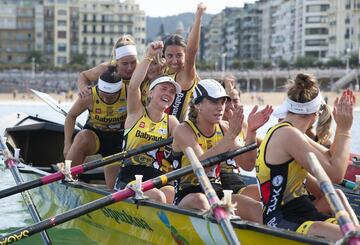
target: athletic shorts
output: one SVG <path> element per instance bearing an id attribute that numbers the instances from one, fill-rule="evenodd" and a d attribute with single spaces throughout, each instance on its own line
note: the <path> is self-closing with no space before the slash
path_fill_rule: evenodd
<path id="1" fill-rule="evenodd" d="M 178 191 L 176 191 L 174 199 L 174 205 L 178 205 L 185 196 L 192 193 L 205 193 L 200 185 L 192 185 L 188 187 L 186 187 Z M 224 198 L 223 197 L 223 189 L 221 185 L 222 184 L 212 184 L 213 187 L 215 191 L 219 198 L 220 199 Z"/>
<path id="2" fill-rule="evenodd" d="M 322 221 L 336 224 L 336 220 L 329 215 L 319 212 L 314 205 L 308 195 L 304 195 L 294 199 L 282 206 L 281 210 L 282 216 L 278 217 L 276 223 L 277 223 L 276 227 L 290 230 L 298 232 L 298 233 L 307 234 L 314 221 Z"/>
<path id="3" fill-rule="evenodd" d="M 240 190 L 246 186 L 241 176 L 237 173 L 231 173 L 221 172 L 220 175 L 220 177 L 222 185 L 222 189 L 227 190 L 232 190 L 233 192 L 233 194 L 235 194 L 239 193 Z"/>
<path id="4" fill-rule="evenodd" d="M 118 153 L 122 151 L 123 139 L 124 130 L 113 132 L 108 132 L 93 128 L 85 124 L 84 129 L 85 129 L 91 130 L 94 134 L 95 132 L 96 140 L 96 153 L 94 154 L 100 154 L 104 157 Z"/>
<path id="5" fill-rule="evenodd" d="M 114 190 L 120 190 L 125 188 L 128 183 L 134 180 L 135 180 L 135 175 L 143 175 L 142 181 L 145 181 L 159 176 L 163 174 L 162 172 L 154 168 L 140 165 L 133 165 L 131 166 L 121 167 L 117 178 Z"/>

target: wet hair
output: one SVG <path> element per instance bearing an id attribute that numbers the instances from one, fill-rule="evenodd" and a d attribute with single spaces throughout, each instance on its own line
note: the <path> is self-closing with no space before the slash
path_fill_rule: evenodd
<path id="1" fill-rule="evenodd" d="M 115 50 L 120 47 L 128 45 L 135 45 L 135 42 L 132 36 L 130 35 L 123 35 L 117 40 L 112 49 L 111 56 L 111 65 L 116 66 L 116 55 Z"/>
<path id="2" fill-rule="evenodd" d="M 332 115 L 330 107 L 326 104 L 322 104 L 320 108 L 320 112 L 318 117 L 318 121 L 316 127 L 316 135 L 318 139 L 318 143 L 325 145 L 329 143 L 332 136 L 331 124 L 332 122 Z"/>
<path id="3" fill-rule="evenodd" d="M 288 89 L 287 96 L 292 100 L 299 103 L 305 103 L 310 101 L 314 99 L 318 94 L 320 92 L 318 83 L 316 78 L 312 75 L 303 73 L 298 73 L 295 79 L 296 80 L 290 80 L 288 86 L 287 84 Z"/>
<path id="4" fill-rule="evenodd" d="M 183 37 L 177 34 L 173 34 L 171 35 L 170 35 L 165 39 L 164 44 L 163 53 L 165 53 L 166 48 L 169 46 L 173 45 L 180 46 L 184 48 L 186 48 L 186 43 Z"/>
<path id="5" fill-rule="evenodd" d="M 194 125 L 197 121 L 198 111 L 193 101 L 190 101 L 189 106 L 188 119 L 194 123 Z"/>
<path id="6" fill-rule="evenodd" d="M 100 75 L 100 79 L 106 82 L 111 83 L 116 83 L 120 81 L 121 79 L 121 78 L 116 72 L 116 67 L 109 65 L 111 66 L 108 66 L 107 70 Z"/>

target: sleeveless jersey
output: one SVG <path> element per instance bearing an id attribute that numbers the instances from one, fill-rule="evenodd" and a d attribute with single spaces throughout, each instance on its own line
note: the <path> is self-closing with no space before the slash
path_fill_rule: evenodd
<path id="1" fill-rule="evenodd" d="M 184 122 L 190 126 L 197 138 L 197 142 L 201 147 L 204 152 L 205 152 L 214 146 L 222 139 L 224 134 L 220 125 L 218 124 L 216 125 L 214 134 L 212 136 L 208 137 L 202 134 L 201 132 L 192 121 L 188 120 Z M 180 181 L 175 183 L 175 187 L 177 191 L 181 190 L 190 186 L 194 186 L 199 185 L 197 178 L 194 174 L 190 174 L 181 178 Z M 173 155 L 174 158 L 173 163 L 174 168 L 181 168 L 191 164 L 185 155 L 181 152 L 174 152 Z M 216 183 L 221 184 L 219 174 L 220 176 L 220 169 L 219 165 L 214 165 L 207 173 L 209 179 L 212 183 Z"/>
<path id="2" fill-rule="evenodd" d="M 264 219 L 264 223 L 273 226 L 277 226 L 277 217 L 282 217 L 281 206 L 302 195 L 306 195 L 306 191 L 304 187 L 303 183 L 308 173 L 304 168 L 293 159 L 279 165 L 269 165 L 265 159 L 265 154 L 268 143 L 271 137 L 276 130 L 282 127 L 293 127 L 289 122 L 282 122 L 269 129 L 258 150 L 258 154 L 256 162 L 256 171 L 258 182 L 260 186 L 260 192 L 264 206 L 264 210 L 263 215 Z"/>
<path id="3" fill-rule="evenodd" d="M 170 134 L 169 129 L 169 115 L 165 114 L 161 121 L 157 122 L 153 122 L 145 109 L 143 116 L 136 122 L 134 126 L 128 129 L 125 129 L 124 136 L 124 149 L 128 151 L 129 150 L 134 149 L 143 145 L 149 144 L 169 138 Z M 151 151 L 128 158 L 123 161 L 123 167 L 134 165 L 140 165 L 154 168 L 159 170 L 164 173 L 166 173 L 172 170 L 170 163 L 168 161 L 164 161 L 164 146 Z"/>
<path id="4" fill-rule="evenodd" d="M 174 115 L 179 121 L 180 122 L 184 121 L 188 118 L 187 117 L 189 106 L 189 104 L 192 99 L 195 88 L 198 83 L 198 77 L 195 77 L 193 85 L 187 90 L 182 90 L 180 94 L 176 94 L 176 95 L 172 104 L 166 111 L 169 115 Z M 177 73 L 169 75 L 171 77 L 176 81 L 176 77 Z"/>
<path id="5" fill-rule="evenodd" d="M 119 98 L 112 104 L 108 104 L 103 101 L 100 97 L 98 93 L 98 86 L 93 86 L 92 89 L 92 95 L 93 99 L 92 110 L 89 110 L 88 118 L 86 124 L 87 125 L 93 128 L 98 129 L 102 131 L 118 131 L 123 129 L 123 128 L 127 113 L 127 109 L 126 104 L 127 106 L 126 95 L 126 86 L 121 87 Z"/>
<path id="6" fill-rule="evenodd" d="M 141 93 L 141 100 L 143 105 L 146 106 L 148 101 L 148 95 L 150 83 L 149 80 L 145 80 L 147 81 L 143 81 L 140 87 Z"/>

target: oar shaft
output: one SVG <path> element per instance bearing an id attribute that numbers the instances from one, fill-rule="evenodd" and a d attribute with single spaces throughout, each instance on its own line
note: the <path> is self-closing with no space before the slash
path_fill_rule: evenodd
<path id="1" fill-rule="evenodd" d="M 184 152 L 187 157 L 191 163 L 194 172 L 197 177 L 208 200 L 211 206 L 218 203 L 220 201 L 208 177 L 207 176 L 205 171 L 202 165 L 198 159 L 195 153 L 191 147 L 187 147 Z M 221 226 L 225 235 L 226 239 L 228 240 L 229 244 L 240 244 L 240 243 L 236 235 L 229 219 L 229 214 L 222 207 L 218 206 L 213 210 L 214 216 L 217 221 Z M 220 162 L 217 163 L 220 164 Z"/>
<path id="2" fill-rule="evenodd" d="M 0 237 L 0 244 L 9 244 L 31 236 L 41 231 L 63 223 L 70 220 L 78 217 L 82 215 L 101 208 L 116 202 L 123 200 L 132 196 L 135 194 L 133 190 L 126 188 L 104 197 L 78 207 L 56 216 L 27 227 L 10 233 L 4 236 Z M 173 171 L 142 183 L 142 191 L 146 191 L 156 187 L 160 187 L 167 184 L 169 182 L 191 173 L 192 173 L 192 166 L 188 166 L 183 168 Z M 220 154 L 217 156 L 201 161 L 205 168 L 206 167 L 214 165 L 229 158 L 231 158 L 248 151 L 255 149 L 257 146 L 255 143 L 238 149 L 234 151 Z"/>
<path id="3" fill-rule="evenodd" d="M 16 163 L 13 157 L 2 138 L 0 140 L 0 146 L 3 152 L 4 158 L 5 158 L 5 162 L 11 173 L 17 185 L 21 184 L 24 182 L 20 174 L 16 165 Z M 30 192 L 24 191 L 26 192 L 21 193 L 23 199 L 32 218 L 35 223 L 40 222 L 41 220 L 40 216 L 37 210 L 29 193 Z M 47 234 L 46 230 L 45 230 L 40 233 L 40 234 L 44 244 L 52 244 L 48 234 Z"/>
<path id="4" fill-rule="evenodd" d="M 168 145 L 172 143 L 173 138 L 168 138 L 168 139 L 156 142 L 152 144 L 145 145 L 131 150 L 118 153 L 104 158 L 91 161 L 71 168 L 70 171 L 72 175 L 77 175 L 85 172 L 89 170 L 93 169 L 118 161 L 122 160 L 129 157 L 153 150 L 154 149 Z M 33 181 L 26 182 L 17 186 L 11 187 L 0 191 L 0 199 L 9 196 L 37 187 L 51 183 L 60 180 L 64 179 L 66 177 L 60 172 L 55 172 L 57 173 L 50 174 L 39 179 L 31 180 Z"/>

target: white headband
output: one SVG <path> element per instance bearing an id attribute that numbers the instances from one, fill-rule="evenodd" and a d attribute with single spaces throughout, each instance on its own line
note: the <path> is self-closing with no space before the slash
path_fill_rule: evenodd
<path id="1" fill-rule="evenodd" d="M 117 60 L 123 57 L 131 55 L 137 56 L 136 46 L 134 45 L 125 45 L 127 46 L 122 46 L 118 48 L 115 49 L 115 55 L 116 60 Z"/>
<path id="2" fill-rule="evenodd" d="M 99 78 L 98 81 L 98 86 L 99 90 L 100 90 L 106 93 L 115 93 L 119 91 L 122 87 L 122 80 L 116 83 L 109 83 Z"/>
<path id="3" fill-rule="evenodd" d="M 293 101 L 287 97 L 287 98 L 285 102 L 287 110 L 296 114 L 312 114 L 318 111 L 319 110 L 323 100 L 321 95 L 320 90 L 318 94 L 313 100 L 305 103 L 300 103 Z"/>

